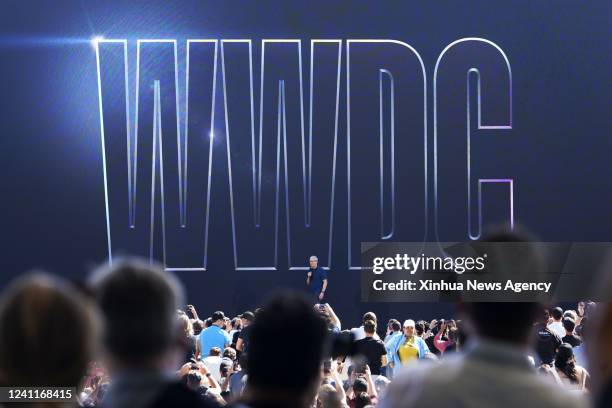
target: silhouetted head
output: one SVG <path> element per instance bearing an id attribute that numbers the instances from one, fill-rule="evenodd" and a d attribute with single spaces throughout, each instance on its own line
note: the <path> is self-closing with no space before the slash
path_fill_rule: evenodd
<path id="1" fill-rule="evenodd" d="M 10 386 L 76 386 L 80 381 L 92 356 L 96 325 L 96 316 L 91 304 L 80 295 L 71 285 L 59 278 L 44 274 L 33 274 L 18 279 L 3 291 L 0 302 L 0 381 Z"/>
<path id="2" fill-rule="evenodd" d="M 175 344 L 179 333 L 176 312 L 182 302 L 183 295 L 182 288 L 177 279 L 165 272 L 161 266 L 137 259 L 129 258 L 113 262 L 112 266 L 104 267 L 95 272 L 90 280 L 103 318 L 104 328 L 103 343 L 106 351 L 116 363 L 125 366 L 147 367 L 161 359 Z"/>
<path id="3" fill-rule="evenodd" d="M 282 396 L 300 401 L 314 398 L 319 377 L 327 331 L 325 323 L 316 313 L 309 302 L 297 295 L 278 295 L 266 304 L 261 312 L 257 313 L 250 334 L 247 357 L 248 375 L 248 386 L 251 391 L 261 394 Z M 275 356 L 292 356 L 290 364 L 270 364 L 270 357 Z M 278 341 L 281 333 L 289 333 L 290 341 Z"/>
<path id="4" fill-rule="evenodd" d="M 514 343 L 528 343 L 533 323 L 538 319 L 542 310 L 541 304 L 537 302 L 471 302 L 461 304 L 461 309 L 467 316 L 473 328 L 479 336 L 493 340 Z M 520 247 L 521 254 L 519 266 L 525 268 L 524 272 L 541 272 L 541 255 L 534 244 L 529 244 L 534 239 L 525 232 L 509 230 L 505 228 L 490 231 L 480 242 L 515 243 L 525 243 Z M 498 264 L 501 268 L 509 264 L 517 266 L 516 252 L 508 256 L 509 259 L 505 260 L 506 254 L 498 251 L 496 255 Z"/>
<path id="5" fill-rule="evenodd" d="M 560 307 L 556 307 L 552 309 L 551 314 L 554 320 L 556 321 L 560 321 L 563 315 L 563 309 Z"/>

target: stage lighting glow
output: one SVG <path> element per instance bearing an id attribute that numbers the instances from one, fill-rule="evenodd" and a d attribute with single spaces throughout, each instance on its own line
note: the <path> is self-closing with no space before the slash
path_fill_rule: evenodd
<path id="1" fill-rule="evenodd" d="M 91 44 L 94 48 L 97 47 L 98 43 L 103 41 L 105 40 L 103 36 L 99 35 L 91 38 Z"/>

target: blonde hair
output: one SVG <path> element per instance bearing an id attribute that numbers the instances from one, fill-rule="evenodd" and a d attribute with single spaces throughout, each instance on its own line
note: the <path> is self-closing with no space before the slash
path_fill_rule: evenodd
<path id="1" fill-rule="evenodd" d="M 191 321 L 188 316 L 184 314 L 180 314 L 178 317 L 179 329 L 183 332 L 184 332 L 185 336 L 192 336 L 193 334 L 193 326 Z"/>

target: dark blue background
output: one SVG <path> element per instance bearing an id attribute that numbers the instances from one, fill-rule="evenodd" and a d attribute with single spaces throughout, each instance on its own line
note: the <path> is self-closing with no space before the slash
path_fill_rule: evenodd
<path id="1" fill-rule="evenodd" d="M 508 55 L 514 74 L 514 127 L 502 150 L 489 152 L 512 170 L 515 181 L 515 210 L 517 219 L 546 241 L 610 241 L 612 190 L 610 152 L 612 147 L 610 113 L 610 26 L 612 7 L 610 2 L 532 1 L 493 2 L 487 1 L 353 2 L 159 1 L 99 1 L 4 1 L 0 6 L 0 172 L 1 284 L 27 270 L 40 267 L 74 278 L 84 277 L 90 267 L 107 257 L 102 170 L 94 53 L 89 41 L 95 34 L 111 38 L 252 38 L 256 47 L 260 38 L 300 38 L 306 43 L 312 38 L 390 38 L 407 42 L 419 51 L 427 67 L 430 111 L 432 70 L 443 47 L 462 37 L 484 37 L 500 45 Z M 188 287 L 189 300 L 204 310 L 202 315 L 220 307 L 231 313 L 254 307 L 271 287 L 302 285 L 302 272 L 234 272 L 227 212 L 219 205 L 211 222 L 211 237 L 217 250 L 209 272 L 179 274 Z M 385 315 L 420 318 L 450 311 L 445 305 L 359 305 L 358 276 L 345 268 L 346 253 L 339 249 L 330 292 L 332 304 L 347 323 L 356 323 L 361 312 L 370 307 Z M 213 186 L 213 196 L 226 200 L 228 192 L 223 179 Z M 346 219 L 338 216 L 336 231 L 346 231 Z M 339 163 L 339 180 L 345 180 L 346 165 Z M 441 240 L 458 232 L 440 229 Z M 227 168 L 221 153 L 217 165 Z M 347 237 L 337 237 L 343 249 Z M 339 194 L 347 194 L 342 181 Z M 456 160 L 465 160 L 462 152 Z"/>

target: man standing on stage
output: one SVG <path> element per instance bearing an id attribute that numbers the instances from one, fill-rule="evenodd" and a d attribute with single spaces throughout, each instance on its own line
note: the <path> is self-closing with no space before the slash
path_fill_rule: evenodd
<path id="1" fill-rule="evenodd" d="M 318 260 L 317 256 L 310 256 L 309 262 L 310 270 L 308 271 L 307 278 L 306 282 L 308 287 L 309 292 L 312 296 L 315 302 L 322 302 L 324 298 L 328 283 L 328 279 L 327 272 L 322 268 L 318 266 Z"/>

